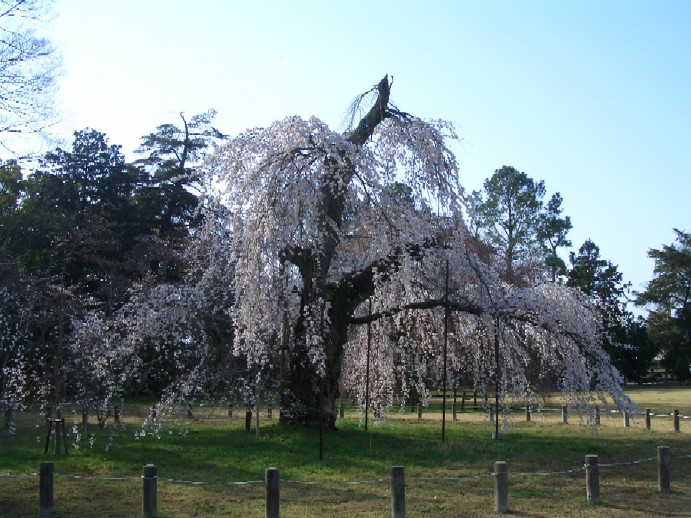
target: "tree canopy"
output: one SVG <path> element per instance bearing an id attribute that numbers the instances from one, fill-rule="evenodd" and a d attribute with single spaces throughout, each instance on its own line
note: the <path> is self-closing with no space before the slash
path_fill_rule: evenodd
<path id="1" fill-rule="evenodd" d="M 367 328 L 375 350 L 372 362 L 377 373 L 372 398 L 383 407 L 399 401 L 415 389 L 424 396 L 431 385 L 430 368 L 438 379 L 443 370 L 441 350 L 444 309 L 449 311 L 450 370 L 463 371 L 476 386 L 486 390 L 495 383 L 503 395 L 516 392 L 529 399 L 539 384 L 557 378 L 571 396 L 586 403 L 592 387 L 612 393 L 619 404 L 627 404 L 619 385 L 620 379 L 601 346 L 604 331 L 599 312 L 582 292 L 553 284 L 527 288 L 504 281 L 497 270 L 479 260 L 468 245 L 470 238 L 463 219 L 463 206 L 456 162 L 446 142 L 456 137 L 451 125 L 443 121 L 426 121 L 401 111 L 389 102 L 391 83 L 387 76 L 358 100 L 370 100 L 371 108 L 353 129 L 341 134 L 331 130 L 316 118 L 289 117 L 270 126 L 247 131 L 221 145 L 207 164 L 207 185 L 221 188 L 220 196 L 210 192 L 203 211 L 207 220 L 222 220 L 231 237 L 219 239 L 215 230 L 198 234 L 212 254 L 225 255 L 234 266 L 229 283 L 235 299 L 230 314 L 235 333 L 234 354 L 244 357 L 255 374 L 255 390 L 274 373 L 281 388 L 283 421 L 313 424 L 323 418 L 330 427 L 336 422 L 335 401 L 342 387 L 364 399 Z M 416 203 L 411 205 L 392 188 L 398 182 L 404 183 Z M 448 294 L 444 283 L 446 262 L 450 264 Z M 537 214 L 540 205 L 529 204 Z"/>
<path id="2" fill-rule="evenodd" d="M 650 249 L 647 255 L 655 261 L 654 276 L 643 292 L 638 294 L 637 304 L 652 306 L 649 316 L 649 332 L 652 339 L 663 352 L 665 365 L 674 371 L 680 380 L 687 380 L 691 378 L 691 234 L 675 229 L 676 243 L 664 246 L 660 249 Z"/>

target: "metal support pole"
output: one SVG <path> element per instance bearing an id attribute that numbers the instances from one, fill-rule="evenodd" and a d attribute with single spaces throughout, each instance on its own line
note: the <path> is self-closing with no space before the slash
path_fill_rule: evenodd
<path id="1" fill-rule="evenodd" d="M 444 314 L 444 332 L 443 355 L 443 384 L 442 407 L 442 442 L 445 442 L 446 414 L 446 400 L 447 378 L 447 359 L 448 337 L 448 328 L 449 310 L 448 306 L 449 284 L 449 262 L 447 258 L 446 262 L 445 283 L 445 296 L 444 303 L 445 301 Z"/>
<path id="2" fill-rule="evenodd" d="M 365 431 L 369 430 L 368 429 L 368 421 L 369 399 L 369 389 L 370 367 L 371 336 L 371 322 L 372 321 L 368 321 L 367 326 L 367 345 L 366 368 L 366 383 L 365 406 Z M 370 296 L 369 303 L 369 316 L 371 320 L 372 311 L 372 299 Z"/>

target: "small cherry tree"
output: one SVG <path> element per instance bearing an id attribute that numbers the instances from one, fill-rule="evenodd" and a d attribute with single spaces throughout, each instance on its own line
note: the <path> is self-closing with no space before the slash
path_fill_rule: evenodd
<path id="1" fill-rule="evenodd" d="M 451 125 L 443 121 L 425 121 L 399 110 L 390 101 L 391 81 L 386 77 L 354 103 L 353 114 L 370 100 L 371 107 L 351 130 L 339 134 L 315 118 L 290 117 L 267 127 L 246 131 L 219 147 L 206 165 L 208 193 L 202 210 L 208 220 L 221 221 L 226 232 L 218 233 L 218 225 L 200 229 L 195 236 L 212 252 L 225 255 L 234 267 L 225 282 L 235 298 L 229 313 L 234 327 L 233 350 L 260 379 L 275 372 L 281 391 L 281 421 L 287 423 L 336 425 L 336 399 L 343 385 L 364 399 L 366 344 L 373 344 L 377 376 L 370 393 L 376 405 L 389 405 L 412 391 L 425 395 L 430 364 L 439 370 L 444 327 L 448 332 L 449 370 L 466 375 L 478 388 L 496 387 L 502 399 L 513 393 L 530 399 L 542 382 L 559 382 L 573 402 L 588 404 L 608 392 L 620 407 L 630 404 L 620 388 L 621 379 L 602 348 L 603 327 L 593 302 L 578 292 L 555 284 L 528 288 L 506 284 L 491 265 L 480 260 L 464 223 L 464 198 L 455 157 L 447 144 L 457 138 Z"/>

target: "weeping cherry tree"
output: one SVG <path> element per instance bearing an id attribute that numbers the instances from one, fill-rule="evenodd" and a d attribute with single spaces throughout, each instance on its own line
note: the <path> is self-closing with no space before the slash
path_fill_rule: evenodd
<path id="1" fill-rule="evenodd" d="M 233 273 L 226 281 L 234 299 L 229 315 L 234 327 L 233 354 L 242 357 L 260 381 L 275 374 L 281 397 L 281 420 L 285 423 L 335 425 L 338 393 L 345 386 L 365 403 L 366 352 L 371 345 L 371 363 L 377 374 L 368 394 L 374 404 L 388 407 L 413 392 L 427 394 L 430 364 L 439 371 L 445 335 L 449 371 L 461 372 L 481 390 L 496 389 L 502 401 L 514 395 L 530 400 L 545 381 L 562 385 L 566 399 L 585 407 L 609 393 L 620 408 L 630 404 L 620 388 L 621 379 L 601 346 L 604 332 L 595 303 L 576 290 L 552 284 L 529 288 L 507 284 L 493 267 L 478 257 L 464 222 L 464 198 L 455 157 L 447 145 L 457 138 L 449 122 L 423 120 L 396 108 L 389 99 L 392 82 L 386 76 L 351 107 L 359 122 L 343 133 L 333 131 L 316 118 L 289 117 L 266 128 L 248 130 L 220 146 L 205 166 L 208 193 L 202 209 L 207 219 L 224 220 L 225 233 L 199 231 L 195 237 L 230 258 Z"/>

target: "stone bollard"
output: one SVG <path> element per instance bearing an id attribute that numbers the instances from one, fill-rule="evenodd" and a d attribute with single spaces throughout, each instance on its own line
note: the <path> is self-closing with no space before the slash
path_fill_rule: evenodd
<path id="1" fill-rule="evenodd" d="M 506 461 L 496 461 L 494 465 L 495 477 L 494 488 L 495 513 L 508 513 L 508 467 Z"/>
<path id="2" fill-rule="evenodd" d="M 142 512 L 142 518 L 155 518 L 157 515 L 157 467 L 151 463 L 143 467 L 143 473 L 142 477 L 143 483 Z"/>
<path id="3" fill-rule="evenodd" d="M 417 408 L 417 415 L 418 419 L 422 419 L 422 403 L 418 403 Z"/>
<path id="4" fill-rule="evenodd" d="M 680 432 L 680 424 L 679 411 L 680 410 L 676 409 L 673 412 L 673 419 L 674 431 L 676 432 Z"/>
<path id="5" fill-rule="evenodd" d="M 53 510 L 54 500 L 53 484 L 54 482 L 54 466 L 53 462 L 47 461 L 42 461 L 40 465 L 40 489 L 39 487 L 40 503 L 39 516 L 50 516 Z"/>
<path id="6" fill-rule="evenodd" d="M 531 420 L 531 410 L 529 405 L 527 403 L 525 409 L 525 414 L 526 422 L 530 422 Z"/>
<path id="7" fill-rule="evenodd" d="M 562 405 L 561 410 L 562 408 L 562 423 L 564 424 L 568 424 L 568 408 L 566 405 Z"/>
<path id="8" fill-rule="evenodd" d="M 280 487 L 279 470 L 273 466 L 265 470 L 265 518 L 279 518 L 280 512 Z"/>
<path id="9" fill-rule="evenodd" d="M 629 414 L 627 411 L 623 411 L 623 419 L 624 427 L 628 428 L 629 426 L 630 428 L 630 419 Z"/>
<path id="10" fill-rule="evenodd" d="M 595 406 L 595 423 L 596 425 L 600 425 L 600 420 L 601 422 L 600 415 L 600 410 L 599 406 Z"/>
<path id="11" fill-rule="evenodd" d="M 647 408 L 645 411 L 645 426 L 646 430 L 651 430 L 651 409 Z"/>
<path id="12" fill-rule="evenodd" d="M 405 503 L 405 486 L 404 467 L 400 466 L 393 466 L 391 469 L 391 498 L 392 518 L 405 518 L 406 514 Z"/>
<path id="13" fill-rule="evenodd" d="M 600 505 L 599 476 L 598 455 L 591 454 L 585 457 L 586 486 L 588 503 L 595 505 Z"/>
<path id="14" fill-rule="evenodd" d="M 657 446 L 658 476 L 658 488 L 660 492 L 670 492 L 670 475 L 671 457 L 669 447 L 665 446 Z"/>

